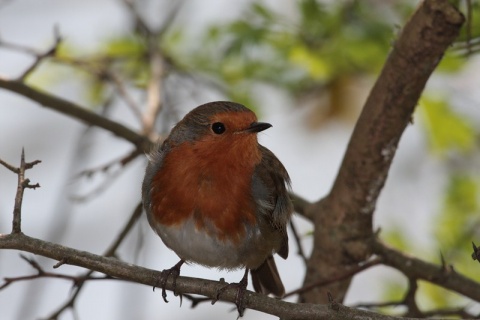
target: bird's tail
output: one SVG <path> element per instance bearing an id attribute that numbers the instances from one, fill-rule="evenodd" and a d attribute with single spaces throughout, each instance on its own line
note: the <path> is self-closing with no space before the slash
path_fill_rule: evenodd
<path id="1" fill-rule="evenodd" d="M 261 293 L 268 295 L 270 293 L 278 297 L 283 297 L 285 294 L 285 289 L 279 275 L 273 256 L 269 256 L 262 265 L 255 269 L 251 270 L 252 283 L 255 291 Z"/>

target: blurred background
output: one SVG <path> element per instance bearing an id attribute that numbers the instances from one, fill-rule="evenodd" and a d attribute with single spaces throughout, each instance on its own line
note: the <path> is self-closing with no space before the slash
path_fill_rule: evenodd
<path id="1" fill-rule="evenodd" d="M 261 120 L 272 123 L 274 127 L 259 135 L 260 142 L 274 152 L 290 173 L 294 193 L 313 202 L 327 194 L 334 180 L 357 117 L 399 31 L 415 8 L 417 1 L 313 1 L 247 1 L 193 0 L 178 2 L 144 0 L 132 2 L 115 0 L 43 0 L 2 0 L 0 4 L 0 76 L 11 79 L 19 76 L 36 60 L 31 51 L 46 52 L 54 43 L 57 30 L 63 39 L 54 56 L 46 59 L 26 79 L 27 83 L 102 114 L 135 130 L 141 130 L 141 122 L 135 110 L 147 103 L 146 91 L 152 70 L 146 53 L 148 49 L 146 24 L 152 30 L 163 30 L 153 40 L 164 60 L 162 82 L 158 87 L 163 105 L 154 131 L 161 137 L 188 111 L 205 102 L 228 99 L 242 103 L 254 110 Z M 459 272 L 479 281 L 478 264 L 471 260 L 471 240 L 480 242 L 480 168 L 479 161 L 480 95 L 479 28 L 471 28 L 471 47 L 465 47 L 466 30 L 448 53 L 429 82 L 410 125 L 403 136 L 375 214 L 375 228 L 381 228 L 381 238 L 397 248 L 431 262 L 440 263 L 440 255 Z M 42 186 L 36 190 L 27 190 L 24 198 L 22 228 L 27 235 L 100 254 L 112 243 L 140 200 L 140 188 L 146 161 L 142 155 L 124 166 L 118 164 L 132 149 L 128 143 L 98 128 L 90 128 L 75 119 L 60 114 L 15 94 L 0 88 L 0 159 L 16 165 L 24 146 L 28 162 L 38 159 L 43 162 L 27 173 L 30 180 Z M 60 314 L 59 319 L 232 319 L 238 316 L 232 305 L 203 303 L 191 310 L 188 299 L 179 308 L 179 299 L 169 292 L 170 303 L 164 304 L 158 289 L 110 280 L 87 282 L 72 308 Z M 14 283 L 0 291 L 1 319 L 41 319 L 49 317 L 61 308 L 73 292 L 71 283 L 63 280 L 45 279 Z M 157 270 L 172 267 L 179 260 L 151 230 L 143 215 L 120 248 L 117 256 L 126 261 Z M 384 267 L 375 267 L 356 276 L 345 301 L 347 305 L 398 300 L 404 295 L 408 282 L 401 274 Z M 437 287 L 421 282 L 417 299 L 422 309 L 469 306 L 479 312 L 479 306 Z M 0 233 L 9 233 L 16 188 L 16 176 L 2 167 L 0 171 Z M 289 260 L 275 259 L 288 293 L 302 285 L 305 267 L 291 235 Z M 16 251 L 0 251 L 0 279 L 36 273 Z M 182 267 L 182 275 L 217 280 L 223 276 L 227 282 L 239 281 L 244 271 L 222 272 L 192 265 Z M 304 251 L 311 250 L 311 225 L 298 214 L 294 219 Z M 48 271 L 57 262 L 25 253 Z M 244 319 L 268 319 L 273 317 L 247 309 Z M 80 268 L 65 265 L 55 271 L 80 275 Z M 479 15 L 478 2 L 473 1 L 473 22 Z M 401 313 L 400 307 L 386 310 L 392 313 Z"/>

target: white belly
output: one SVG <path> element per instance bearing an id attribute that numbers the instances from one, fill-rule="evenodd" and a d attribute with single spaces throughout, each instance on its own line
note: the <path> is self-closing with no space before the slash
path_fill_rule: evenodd
<path id="1" fill-rule="evenodd" d="M 180 226 L 167 226 L 156 224 L 154 228 L 165 244 L 177 254 L 183 260 L 196 263 L 210 267 L 216 267 L 220 269 L 256 268 L 265 261 L 266 257 L 272 253 L 272 249 L 271 245 L 264 246 L 266 243 L 257 228 L 246 228 L 246 236 L 244 241 L 241 241 L 238 245 L 228 240 L 223 241 L 218 239 L 214 236 L 210 236 L 204 229 L 198 231 L 193 220 L 189 219 L 186 223 Z"/>

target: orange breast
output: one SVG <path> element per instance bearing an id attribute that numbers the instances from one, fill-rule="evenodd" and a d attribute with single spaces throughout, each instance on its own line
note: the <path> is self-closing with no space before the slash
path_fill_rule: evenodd
<path id="1" fill-rule="evenodd" d="M 255 205 L 251 191 L 251 180 L 254 167 L 261 160 L 255 135 L 241 136 L 230 139 L 203 141 L 193 144 L 188 142 L 173 148 L 165 158 L 161 169 L 155 176 L 152 183 L 155 190 L 152 195 L 153 213 L 155 220 L 164 225 L 181 227 L 182 222 L 193 217 L 198 230 L 202 230 L 222 240 L 237 242 L 241 240 L 246 231 L 246 226 L 255 223 Z"/>

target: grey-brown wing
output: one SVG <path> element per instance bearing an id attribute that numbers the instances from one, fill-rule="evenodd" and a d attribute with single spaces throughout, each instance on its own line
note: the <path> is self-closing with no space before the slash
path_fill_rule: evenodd
<path id="1" fill-rule="evenodd" d="M 255 169 L 253 176 L 252 185 L 253 196 L 260 214 L 268 221 L 272 228 L 279 232 L 282 238 L 281 245 L 277 252 L 282 258 L 286 259 L 288 255 L 288 239 L 286 227 L 293 211 L 293 207 L 288 194 L 288 190 L 290 186 L 290 179 L 288 174 L 282 163 L 278 159 L 271 151 L 260 145 L 262 155 L 262 159 Z"/>

